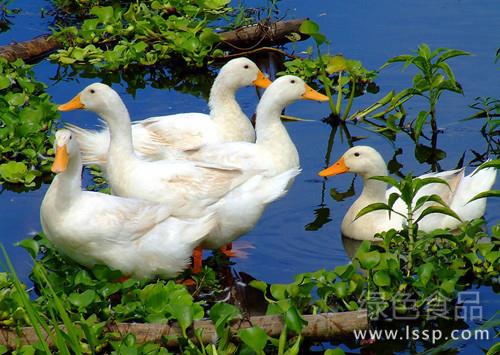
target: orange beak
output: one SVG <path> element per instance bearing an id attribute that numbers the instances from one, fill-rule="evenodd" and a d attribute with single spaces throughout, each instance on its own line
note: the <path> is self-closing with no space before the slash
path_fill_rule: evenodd
<path id="1" fill-rule="evenodd" d="M 349 168 L 345 165 L 345 161 L 343 156 L 337 162 L 326 169 L 325 169 L 320 172 L 319 171 L 319 176 L 325 177 L 332 176 L 344 173 L 349 172 Z"/>
<path id="2" fill-rule="evenodd" d="M 269 87 L 272 83 L 272 81 L 267 78 L 260 70 L 257 75 L 257 77 L 253 82 L 254 85 L 261 88 L 265 88 Z"/>
<path id="3" fill-rule="evenodd" d="M 67 167 L 69 159 L 69 157 L 67 149 L 67 145 L 66 144 L 62 146 L 60 146 L 56 145 L 56 150 L 55 159 L 50 170 L 55 173 L 60 173 L 65 171 Z"/>
<path id="4" fill-rule="evenodd" d="M 329 99 L 327 96 L 320 93 L 316 91 L 312 88 L 306 84 L 305 85 L 305 92 L 302 96 L 303 100 L 304 99 L 319 101 L 328 101 Z"/>
<path id="5" fill-rule="evenodd" d="M 73 98 L 73 99 L 66 103 L 58 106 L 58 110 L 63 111 L 69 111 L 77 109 L 81 109 L 85 108 L 85 106 L 80 100 L 80 93 Z"/>

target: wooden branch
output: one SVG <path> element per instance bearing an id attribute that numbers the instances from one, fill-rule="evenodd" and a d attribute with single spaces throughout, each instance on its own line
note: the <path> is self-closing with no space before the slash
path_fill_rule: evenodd
<path id="1" fill-rule="evenodd" d="M 310 37 L 299 33 L 300 26 L 307 18 L 303 19 L 299 19 L 280 21 L 266 24 L 266 22 L 244 27 L 231 31 L 220 33 L 223 43 L 230 48 L 240 50 L 250 50 L 259 46 L 282 44 L 291 41 L 286 37 L 294 32 L 300 35 L 300 41 Z"/>
<path id="2" fill-rule="evenodd" d="M 354 330 L 368 329 L 368 319 L 366 309 L 357 311 L 336 313 L 325 313 L 314 315 L 304 315 L 303 318 L 309 323 L 302 329 L 302 335 L 308 339 L 324 341 L 339 337 L 352 335 Z M 135 323 L 119 323 L 108 325 L 108 331 L 115 332 L 122 338 L 131 333 L 135 335 L 138 343 L 150 342 L 160 342 L 166 337 L 170 337 L 166 345 L 171 347 L 178 345 L 177 337 L 181 336 L 181 328 L 175 323 L 171 325 L 165 324 Z M 231 328 L 231 333 L 234 337 L 239 330 L 254 326 L 258 326 L 265 330 L 269 336 L 278 337 L 283 327 L 283 323 L 279 315 L 271 316 L 253 316 L 248 320 L 240 322 L 236 321 Z M 4 345 L 11 349 L 16 348 L 17 344 L 23 345 L 36 343 L 38 339 L 32 327 L 26 327 L 21 329 L 19 337 L 14 330 L 0 329 L 0 344 Z M 216 342 L 217 336 L 214 324 L 209 320 L 194 321 L 193 329 L 202 329 L 202 342 L 207 344 Z M 51 339 L 44 331 L 44 335 L 49 346 L 53 346 Z"/>
<path id="3" fill-rule="evenodd" d="M 4 46 L 0 46 L 0 56 L 5 58 L 9 61 L 14 61 L 18 58 L 22 59 L 25 61 L 29 61 L 33 60 L 60 48 L 61 48 L 61 43 L 54 39 L 50 39 L 48 35 L 44 35 L 39 37 L 38 37 L 31 40 L 12 44 Z"/>
<path id="4" fill-rule="evenodd" d="M 233 51 L 238 50 L 249 50 L 261 45 L 277 44 L 290 41 L 285 37 L 293 32 L 298 33 L 299 25 L 306 19 L 300 19 L 296 20 L 290 20 L 280 21 L 268 24 L 262 23 L 244 27 L 233 31 L 219 33 L 222 39 L 221 44 L 229 48 Z M 20 58 L 26 61 L 33 61 L 62 47 L 62 44 L 48 35 L 44 35 L 28 41 L 10 44 L 11 45 L 0 46 L 0 57 L 3 57 L 10 61 Z M 304 34 L 300 40 L 307 38 Z M 251 48 L 241 48 L 251 46 Z"/>

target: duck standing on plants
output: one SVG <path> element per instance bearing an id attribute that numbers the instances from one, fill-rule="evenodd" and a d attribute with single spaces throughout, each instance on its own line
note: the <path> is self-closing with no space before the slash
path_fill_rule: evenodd
<path id="1" fill-rule="evenodd" d="M 319 173 L 320 176 L 327 177 L 349 172 L 359 174 L 363 179 L 363 190 L 360 196 L 349 209 L 343 219 L 341 229 L 343 235 L 350 238 L 361 240 L 375 240 L 375 234 L 392 229 L 400 230 L 405 222 L 403 217 L 395 213 L 390 214 L 385 210 L 372 211 L 356 219 L 357 214 L 364 208 L 373 203 L 387 203 L 389 195 L 397 191 L 394 187 L 386 191 L 387 183 L 369 178 L 376 176 L 386 176 L 388 173 L 385 161 L 382 157 L 374 148 L 367 146 L 358 146 L 348 149 L 337 162 Z M 427 232 L 440 228 L 455 228 L 463 221 L 467 221 L 484 216 L 487 202 L 485 198 L 469 202 L 473 197 L 482 192 L 487 191 L 493 186 L 496 178 L 496 169 L 491 168 L 474 171 L 471 175 L 465 176 L 462 169 L 425 174 L 416 178 L 426 178 L 431 177 L 443 179 L 447 184 L 434 183 L 421 187 L 414 199 L 415 203 L 422 196 L 436 194 L 460 217 L 461 221 L 448 215 L 436 214 L 427 215 L 418 223 L 420 230 Z M 403 215 L 407 215 L 407 207 L 400 198 L 394 204 L 393 209 Z M 416 218 L 423 211 L 423 207 L 416 211 Z"/>
<path id="2" fill-rule="evenodd" d="M 82 163 L 78 144 L 69 130 L 60 130 L 56 132 L 55 145 L 56 156 L 51 170 L 57 174 L 46 193 L 41 205 L 40 213 L 42 228 L 47 237 L 61 252 L 84 266 L 91 267 L 96 264 L 104 264 L 127 275 L 141 278 L 152 277 L 157 275 L 170 278 L 175 276 L 185 268 L 195 246 L 199 245 L 215 225 L 214 215 L 209 213 L 199 219 L 187 219 L 175 217 L 174 209 L 167 205 L 148 202 L 143 200 L 119 197 L 101 193 L 81 190 Z"/>
<path id="3" fill-rule="evenodd" d="M 262 88 L 268 87 L 271 82 L 258 68 L 254 62 L 244 57 L 231 60 L 222 67 L 212 86 L 209 99 L 210 115 L 199 113 L 181 113 L 172 115 L 153 117 L 132 123 L 132 133 L 135 153 L 140 156 L 156 160 L 179 156 L 186 151 L 193 151 L 206 144 L 237 141 L 255 142 L 255 131 L 250 121 L 240 108 L 235 96 L 237 90 L 243 87 L 252 85 Z M 80 145 L 84 164 L 96 164 L 102 167 L 106 166 L 109 143 L 109 133 L 107 128 L 100 131 L 87 130 L 73 125 L 66 125 L 74 134 Z"/>

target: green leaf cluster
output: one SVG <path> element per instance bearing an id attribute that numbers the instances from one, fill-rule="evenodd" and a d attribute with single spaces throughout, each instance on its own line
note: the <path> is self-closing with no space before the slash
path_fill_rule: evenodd
<path id="1" fill-rule="evenodd" d="M 115 70 L 135 64 L 149 66 L 173 58 L 182 58 L 187 65 L 201 67 L 206 63 L 206 57 L 220 54 L 220 50 L 214 50 L 214 45 L 220 41 L 219 37 L 209 25 L 222 17 L 231 10 L 228 6 L 229 0 L 191 0 L 187 1 L 175 0 L 149 0 L 137 3 L 125 4 L 113 4 L 113 6 L 93 6 L 90 11 L 91 17 L 84 20 L 79 28 L 75 26 L 61 27 L 53 31 L 53 36 L 64 44 L 64 48 L 51 55 L 50 59 L 64 65 L 83 64 L 90 64 L 106 70 Z"/>
<path id="2" fill-rule="evenodd" d="M 13 62 L 8 62 L 5 58 L 0 58 L 0 183 L 24 184 L 27 188 L 35 186 L 37 177 L 49 172 L 50 160 L 44 157 L 52 154 L 52 143 L 47 137 L 51 133 L 54 122 L 58 117 L 57 108 L 50 100 L 50 96 L 45 92 L 46 85 L 36 80 L 31 66 L 19 59 Z"/>

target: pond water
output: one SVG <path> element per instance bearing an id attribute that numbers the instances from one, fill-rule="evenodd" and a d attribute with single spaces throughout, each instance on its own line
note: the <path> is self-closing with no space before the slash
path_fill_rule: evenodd
<path id="1" fill-rule="evenodd" d="M 473 159 L 471 151 L 484 152 L 487 144 L 479 132 L 481 123 L 460 121 L 474 112 L 467 107 L 478 96 L 499 96 L 498 64 L 493 63 L 498 44 L 498 22 L 500 15 L 498 1 L 484 1 L 460 0 L 404 2 L 380 1 L 294 1 L 281 1 L 278 6 L 292 18 L 308 17 L 320 24 L 322 32 L 331 40 L 330 52 L 343 53 L 346 57 L 361 60 L 368 69 L 376 69 L 391 57 L 412 51 L 422 42 L 428 43 L 431 48 L 444 47 L 461 49 L 474 53 L 472 57 L 458 57 L 450 62 L 464 90 L 464 95 L 444 94 L 438 108 L 438 123 L 443 132 L 439 137 L 439 147 L 447 152 L 447 156 L 440 164 L 445 169 L 453 169 L 465 151 L 465 163 Z M 242 239 L 255 245 L 247 259 L 235 259 L 234 269 L 271 283 L 289 283 L 297 273 L 333 267 L 349 262 L 340 234 L 340 221 L 355 197 L 336 202 L 330 195 L 330 190 L 347 191 L 351 185 L 354 176 L 346 174 L 325 181 L 316 175 L 324 166 L 330 127 L 320 120 L 329 114 L 328 105 L 309 102 L 297 102 L 287 109 L 287 114 L 307 118 L 315 121 L 287 123 L 287 128 L 299 151 L 303 170 L 288 195 L 269 207 L 255 229 Z M 26 279 L 31 266 L 27 254 L 12 244 L 40 230 L 39 207 L 47 186 L 43 186 L 36 191 L 21 193 L 4 190 L 0 193 L 0 213 L 1 239 L 12 256 L 19 273 Z M 151 116 L 189 111 L 207 112 L 206 99 L 173 89 L 157 89 L 150 83 L 144 88 L 137 88 L 135 96 L 124 82 L 112 85 L 122 96 L 134 120 Z M 22 12 L 14 18 L 11 30 L 0 35 L 0 44 L 29 39 L 46 32 L 50 18 L 40 19 L 40 8 L 49 4 L 22 0 L 14 3 Z M 367 137 L 360 143 L 375 147 L 389 160 L 400 147 L 404 153 L 397 158 L 404 166 L 402 171 L 420 174 L 429 171 L 429 166 L 417 162 L 413 153 L 414 146 L 410 140 L 401 137 L 393 144 L 382 137 L 354 125 L 350 130 L 353 135 Z M 37 79 L 49 84 L 49 92 L 57 103 L 65 102 L 85 86 L 97 80 L 76 76 L 57 81 L 51 79 L 56 75 L 57 66 L 44 61 L 35 66 Z M 395 65 L 382 72 L 377 82 L 381 89 L 378 95 L 366 95 L 356 101 L 355 105 L 369 104 L 393 89 L 400 90 L 411 85 L 412 71 L 402 72 L 400 65 Z M 484 319 L 490 318 L 499 308 L 498 296 L 489 288 L 479 287 Z M 95 116 L 85 112 L 73 112 L 62 115 L 62 122 L 69 122 L 91 128 L 99 124 Z M 248 88 L 238 92 L 238 99 L 247 115 L 252 116 L 258 99 L 254 89 Z M 490 199 L 486 217 L 489 228 L 500 220 L 500 199 Z M 412 353 L 423 350 L 423 343 L 384 349 L 389 353 Z M 462 353 L 478 353 L 479 347 L 488 348 L 492 342 L 469 342 L 462 347 Z M 332 160 L 336 160 L 347 148 L 346 142 L 341 142 L 337 137 L 332 150 Z M 418 100 L 412 100 L 407 109 L 411 118 L 422 108 Z M 302 51 L 311 45 L 310 41 L 287 46 L 288 50 Z M 360 193 L 360 179 L 354 179 L 355 192 Z M 264 2 L 246 3 L 262 6 Z M 494 187 L 500 189 L 500 179 Z M 317 218 L 321 223 L 310 224 Z"/>

